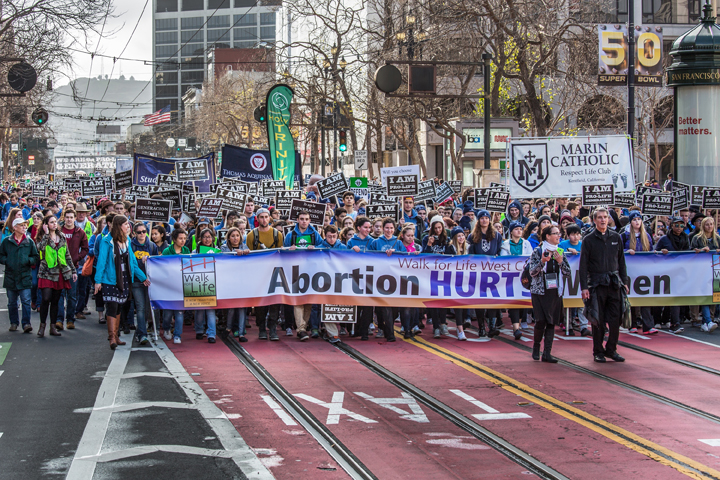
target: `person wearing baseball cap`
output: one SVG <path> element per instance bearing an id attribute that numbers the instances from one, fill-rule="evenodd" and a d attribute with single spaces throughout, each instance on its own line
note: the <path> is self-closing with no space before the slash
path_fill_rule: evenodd
<path id="1" fill-rule="evenodd" d="M 32 329 L 31 322 L 31 300 L 32 278 L 31 265 L 36 265 L 39 260 L 39 253 L 33 240 L 26 234 L 28 222 L 21 218 L 15 218 L 12 226 L 13 234 L 4 238 L 0 244 L 0 264 L 5 266 L 3 282 L 3 286 L 6 290 L 8 301 L 8 310 L 11 332 L 17 331 L 20 321 L 18 313 L 18 299 L 22 307 L 22 325 L 24 333 L 30 333 Z M 40 328 L 38 335 L 43 337 L 44 331 L 44 323 Z"/>

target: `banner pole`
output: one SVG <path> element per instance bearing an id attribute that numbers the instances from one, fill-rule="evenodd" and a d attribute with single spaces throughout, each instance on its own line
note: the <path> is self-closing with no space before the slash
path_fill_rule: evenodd
<path id="1" fill-rule="evenodd" d="M 155 318 L 155 314 L 152 305 L 150 305 L 151 316 L 152 316 L 153 321 L 153 325 L 154 339 L 156 343 L 158 340 L 157 326 L 157 322 Z M 149 301 L 149 297 L 148 295 L 148 299 Z"/>

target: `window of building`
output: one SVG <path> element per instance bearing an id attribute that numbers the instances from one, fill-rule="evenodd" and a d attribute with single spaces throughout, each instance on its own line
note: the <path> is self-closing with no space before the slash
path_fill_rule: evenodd
<path id="1" fill-rule="evenodd" d="M 182 72 L 181 76 L 181 80 L 183 84 L 188 83 L 202 83 L 204 79 L 204 71 L 185 71 L 187 72 Z"/>
<path id="2" fill-rule="evenodd" d="M 207 8 L 212 10 L 217 9 L 223 9 L 230 8 L 230 0 L 208 0 L 208 4 Z"/>
<path id="3" fill-rule="evenodd" d="M 193 70 L 205 70 L 205 63 L 204 56 L 200 56 L 199 58 L 195 56 L 190 56 L 182 58 L 181 63 L 181 67 L 182 71 Z"/>
<path id="4" fill-rule="evenodd" d="M 254 41 L 235 41 L 233 45 L 234 48 L 252 48 L 255 46 L 256 42 Z"/>
<path id="5" fill-rule="evenodd" d="M 261 38 L 263 40 L 274 40 L 275 38 L 275 28 L 274 26 L 272 27 L 262 27 L 260 28 Z"/>
<path id="6" fill-rule="evenodd" d="M 178 8 L 178 0 L 157 0 L 156 8 L 156 12 L 158 13 L 173 12 L 177 12 Z"/>
<path id="7" fill-rule="evenodd" d="M 167 72 L 157 72 L 155 75 L 155 80 L 156 84 L 164 85 L 171 84 L 178 84 L 178 73 L 175 71 L 169 71 Z"/>
<path id="8" fill-rule="evenodd" d="M 171 109 L 171 111 L 176 111 L 177 109 L 178 103 L 176 99 L 175 100 L 171 99 L 164 99 L 160 100 L 156 100 L 156 102 L 155 111 L 159 110 L 166 107 L 166 106 L 170 105 Z"/>
<path id="9" fill-rule="evenodd" d="M 197 84 L 183 84 L 181 88 L 181 94 L 183 95 L 190 89 L 198 88 L 202 88 L 202 82 L 201 82 Z"/>
<path id="10" fill-rule="evenodd" d="M 234 38 L 236 41 L 243 40 L 257 40 L 257 29 L 254 27 L 250 28 L 234 28 Z"/>
<path id="11" fill-rule="evenodd" d="M 234 0 L 234 6 L 235 8 L 246 7 L 254 7 L 257 5 L 257 1 L 253 0 Z"/>
<path id="12" fill-rule="evenodd" d="M 190 56 L 203 55 L 204 51 L 204 44 L 187 44 L 182 47 L 181 56 Z"/>
<path id="13" fill-rule="evenodd" d="M 176 71 L 178 67 L 177 57 L 168 58 L 162 59 L 162 63 L 157 66 L 157 70 L 162 71 Z"/>
<path id="14" fill-rule="evenodd" d="M 202 27 L 204 23 L 204 17 L 189 17 L 187 18 L 181 18 L 181 30 L 195 29 L 196 30 Z"/>
<path id="15" fill-rule="evenodd" d="M 155 41 L 156 45 L 171 44 L 177 44 L 178 36 L 176 30 L 171 32 L 156 32 L 155 37 Z"/>
<path id="16" fill-rule="evenodd" d="M 187 11 L 204 10 L 204 0 L 182 0 L 182 11 Z"/>
<path id="17" fill-rule="evenodd" d="M 213 42 L 219 41 L 230 42 L 230 29 L 219 29 L 215 30 L 207 30 L 207 42 Z"/>
<path id="18" fill-rule="evenodd" d="M 182 43 L 191 42 L 189 41 L 196 42 L 204 42 L 205 38 L 205 31 L 202 29 L 198 30 L 189 30 L 181 32 L 181 39 Z"/>
<path id="19" fill-rule="evenodd" d="M 230 27 L 230 15 L 226 15 L 222 16 L 217 16 L 209 17 L 207 21 L 207 29 L 214 28 L 219 28 L 223 27 L 226 28 Z"/>
<path id="20" fill-rule="evenodd" d="M 177 52 L 177 45 L 168 45 L 166 46 L 155 46 L 155 56 L 160 58 L 165 57 L 169 57 L 173 55 Z"/>
<path id="21" fill-rule="evenodd" d="M 642 22 L 648 24 L 686 24 L 698 22 L 701 13 L 700 9 L 701 7 L 700 0 L 642 0 Z"/>
<path id="22" fill-rule="evenodd" d="M 155 97 L 177 97 L 178 93 L 178 89 L 177 85 L 166 85 L 168 86 L 161 85 L 157 85 L 155 91 Z"/>
<path id="23" fill-rule="evenodd" d="M 234 25 L 237 26 L 255 25 L 257 23 L 257 19 L 256 14 L 245 14 L 241 15 L 234 15 Z"/>
<path id="24" fill-rule="evenodd" d="M 475 176 L 473 171 L 474 165 L 474 161 L 470 160 L 463 160 L 462 175 L 463 185 L 469 186 L 470 185 L 475 185 Z"/>
<path id="25" fill-rule="evenodd" d="M 260 21 L 261 25 L 273 25 L 273 27 L 276 23 L 276 16 L 275 12 L 271 12 L 267 13 L 261 13 L 260 16 Z"/>
<path id="26" fill-rule="evenodd" d="M 155 30 L 158 31 L 177 30 L 178 23 L 177 22 L 177 18 L 170 18 L 166 19 L 155 19 Z"/>

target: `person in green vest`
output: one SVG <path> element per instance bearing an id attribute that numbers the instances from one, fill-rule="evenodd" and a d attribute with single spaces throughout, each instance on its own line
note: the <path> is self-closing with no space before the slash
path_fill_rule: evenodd
<path id="1" fill-rule="evenodd" d="M 210 228 L 205 228 L 200 232 L 199 237 L 199 241 L 196 247 L 193 249 L 194 253 L 198 253 L 202 254 L 209 253 L 222 253 L 221 249 L 215 246 L 216 242 L 214 231 Z"/>
<path id="2" fill-rule="evenodd" d="M 180 344 L 182 334 L 184 318 L 184 310 L 173 310 L 163 309 L 163 327 L 164 337 L 167 341 L 172 339 L 174 344 Z M 172 243 L 162 253 L 163 256 L 170 256 L 190 254 L 190 249 L 185 246 L 187 239 L 187 232 L 183 229 L 178 227 L 173 230 L 171 237 Z M 171 320 L 174 315 L 175 321 L 174 331 L 171 332 Z"/>
<path id="3" fill-rule="evenodd" d="M 195 310 L 195 318 L 194 327 L 197 340 L 202 340 L 206 332 L 208 339 L 208 343 L 216 343 L 216 328 L 217 318 L 215 309 L 207 309 L 205 310 Z M 200 232 L 198 244 L 193 253 L 204 254 L 218 254 L 223 253 L 221 249 L 215 247 L 215 238 L 214 231 L 210 228 L 205 228 Z M 205 332 L 205 323 L 207 323 L 207 329 Z"/>

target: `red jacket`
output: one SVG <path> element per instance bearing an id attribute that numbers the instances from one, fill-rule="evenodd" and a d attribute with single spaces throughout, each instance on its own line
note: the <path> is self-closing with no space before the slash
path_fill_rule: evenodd
<path id="1" fill-rule="evenodd" d="M 70 253 L 73 263 L 76 268 L 82 266 L 80 262 L 83 262 L 89 251 L 88 239 L 84 231 L 78 227 L 74 227 L 72 234 L 68 235 L 65 231 L 64 227 L 59 227 L 61 232 L 66 238 L 68 250 Z"/>

